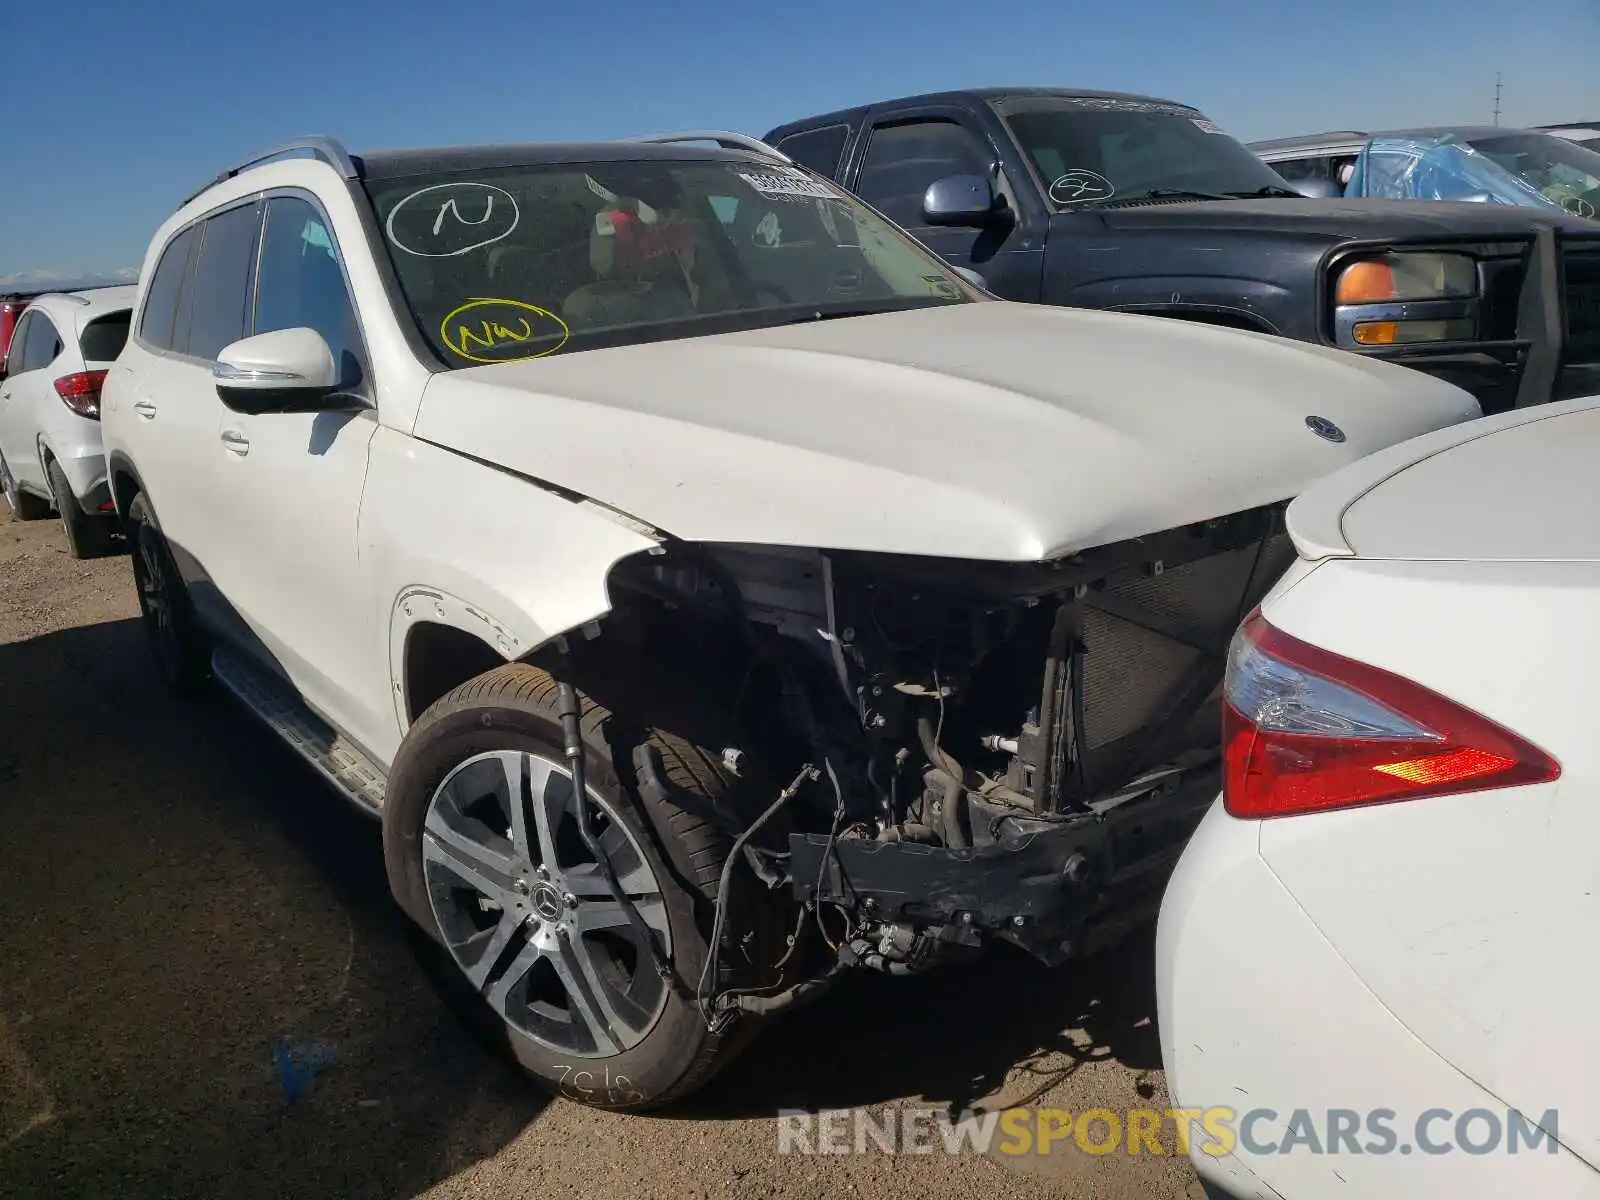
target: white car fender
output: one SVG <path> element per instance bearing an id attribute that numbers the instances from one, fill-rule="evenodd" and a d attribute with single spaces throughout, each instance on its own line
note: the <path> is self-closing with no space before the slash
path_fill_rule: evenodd
<path id="1" fill-rule="evenodd" d="M 389 759 L 410 722 L 410 704 L 405 692 L 406 645 L 416 625 L 426 622 L 454 627 L 474 636 L 509 661 L 526 656 L 556 636 L 595 620 L 611 609 L 606 577 L 616 561 L 659 544 L 659 540 L 599 507 L 583 503 L 524 478 L 430 444 L 382 430 L 374 440 L 361 518 L 361 553 L 369 557 L 377 609 L 374 628 L 383 631 L 382 658 L 387 664 L 396 721 L 392 745 L 371 747 Z"/>

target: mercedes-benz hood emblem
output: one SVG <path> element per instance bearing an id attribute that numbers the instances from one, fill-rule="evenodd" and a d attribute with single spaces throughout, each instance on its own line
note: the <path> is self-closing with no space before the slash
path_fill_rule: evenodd
<path id="1" fill-rule="evenodd" d="M 1344 432 L 1333 422 L 1323 417 L 1315 415 L 1310 415 L 1305 418 L 1306 425 L 1321 438 L 1334 443 L 1343 443 L 1346 439 Z"/>

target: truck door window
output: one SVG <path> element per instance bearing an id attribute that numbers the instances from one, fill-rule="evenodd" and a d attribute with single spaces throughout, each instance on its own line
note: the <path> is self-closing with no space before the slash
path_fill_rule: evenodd
<path id="1" fill-rule="evenodd" d="M 925 119 L 876 128 L 872 133 L 856 192 L 894 222 L 904 227 L 923 226 L 922 201 L 928 186 L 943 177 L 960 174 L 989 174 L 993 154 L 981 137 L 952 120 L 943 119 Z"/>
<path id="2" fill-rule="evenodd" d="M 840 160 L 848 138 L 849 128 L 845 123 L 795 133 L 783 138 L 776 147 L 800 164 L 831 179 L 836 178 Z"/>

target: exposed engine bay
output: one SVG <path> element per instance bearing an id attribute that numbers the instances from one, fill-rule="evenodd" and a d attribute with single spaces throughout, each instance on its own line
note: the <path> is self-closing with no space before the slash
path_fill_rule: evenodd
<path id="1" fill-rule="evenodd" d="M 759 767 L 772 781 L 770 808 L 727 832 L 737 838 L 718 898 L 718 952 L 731 871 L 747 869 L 801 910 L 793 943 L 815 927 L 824 971 L 780 994 L 718 993 L 716 961 L 701 1003 L 711 1012 L 783 1008 L 847 965 L 904 974 L 1009 939 L 1049 963 L 1080 952 L 1158 900 L 1165 873 L 1217 790 L 1220 687 L 1231 633 L 1294 557 L 1278 505 L 1042 562 L 1017 564 L 667 541 L 613 569 L 606 641 L 633 639 L 668 671 L 692 672 L 727 732 L 724 763 L 738 774 Z"/>

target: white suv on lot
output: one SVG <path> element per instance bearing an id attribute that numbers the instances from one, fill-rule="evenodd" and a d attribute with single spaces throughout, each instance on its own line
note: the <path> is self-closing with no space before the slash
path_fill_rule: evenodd
<path id="1" fill-rule="evenodd" d="M 48 293 L 32 301 L 19 320 L 0 372 L 0 485 L 16 520 L 42 519 L 56 510 L 73 556 L 84 559 L 108 550 L 117 527 L 108 485 L 99 418 L 100 391 L 106 372 L 125 344 L 136 288 L 118 286 L 73 293 Z"/>
<path id="2" fill-rule="evenodd" d="M 508 145 L 351 155 L 322 138 L 228 171 L 165 222 L 147 253 L 133 336 L 107 382 L 104 420 L 115 498 L 132 540 L 140 600 L 164 676 L 181 690 L 214 676 L 364 809 L 381 817 L 390 885 L 429 941 L 423 960 L 442 993 L 506 1042 L 530 1074 L 582 1101 L 621 1109 L 656 1106 L 701 1084 L 758 1017 L 811 997 L 849 965 L 903 974 L 1006 939 L 1056 963 L 1153 904 L 1171 860 L 1217 789 L 1216 691 L 1229 634 L 1290 558 L 1281 507 L 1310 480 L 1384 445 L 1479 415 L 1470 395 L 1422 374 L 1298 343 L 1152 318 L 1003 303 L 978 290 L 866 206 L 763 145 L 728 134 L 589 145 Z"/>

